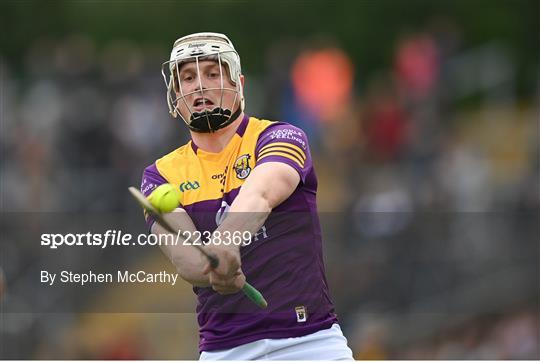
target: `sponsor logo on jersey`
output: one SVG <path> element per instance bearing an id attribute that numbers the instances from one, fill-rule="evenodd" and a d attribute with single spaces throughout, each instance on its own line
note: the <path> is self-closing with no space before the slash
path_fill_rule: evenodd
<path id="1" fill-rule="evenodd" d="M 187 181 L 182 183 L 181 183 L 179 187 L 180 191 L 183 192 L 193 190 L 199 189 L 200 185 L 198 181 L 190 182 L 192 181 Z"/>
<path id="2" fill-rule="evenodd" d="M 226 173 L 219 173 L 221 174 L 216 174 L 211 176 L 212 179 L 215 180 L 221 179 L 224 178 L 225 174 Z"/>
<path id="3" fill-rule="evenodd" d="M 215 219 L 216 225 L 219 227 L 224 220 L 226 216 L 227 213 L 229 212 L 230 206 L 226 201 L 222 200 L 221 205 L 217 212 L 216 211 Z M 252 239 L 254 242 L 259 241 L 259 239 L 264 239 L 268 238 L 268 233 L 267 229 L 265 225 L 263 225 L 259 231 L 253 234 Z"/>
<path id="4" fill-rule="evenodd" d="M 296 309 L 295 310 L 297 318 L 297 322 L 306 322 L 307 320 L 307 312 L 305 306 L 298 306 L 294 308 Z"/>
<path id="5" fill-rule="evenodd" d="M 271 132 L 270 137 L 270 139 L 285 139 L 292 140 L 298 143 L 303 149 L 307 149 L 307 146 L 304 140 L 302 139 L 304 136 L 302 132 L 292 129 L 279 129 L 281 130 L 276 130 Z"/>
<path id="6" fill-rule="evenodd" d="M 244 179 L 248 177 L 251 171 L 251 167 L 250 166 L 249 161 L 252 157 L 248 154 L 241 155 L 243 156 L 238 157 L 236 161 L 235 160 L 234 168 L 237 178 L 242 179 Z"/>
<path id="7" fill-rule="evenodd" d="M 219 226 L 220 226 L 224 219 L 226 215 L 226 214 L 229 210 L 230 206 L 227 202 L 222 200 L 220 208 L 217 212 L 215 217 L 216 225 Z"/>
<path id="8" fill-rule="evenodd" d="M 254 233 L 252 237 L 253 241 L 258 241 L 260 237 L 261 238 L 264 239 L 268 238 L 268 234 L 267 229 L 265 225 L 264 224 L 258 232 Z"/>
<path id="9" fill-rule="evenodd" d="M 141 186 L 141 190 L 144 195 L 146 195 L 151 191 L 157 187 L 154 183 L 150 182 L 145 178 L 144 178 L 142 183 Z"/>

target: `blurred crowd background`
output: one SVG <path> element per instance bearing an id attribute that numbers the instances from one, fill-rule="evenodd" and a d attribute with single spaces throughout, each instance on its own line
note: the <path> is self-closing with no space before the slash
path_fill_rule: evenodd
<path id="1" fill-rule="evenodd" d="M 319 208 L 324 229 L 328 278 L 342 326 L 357 359 L 540 359 L 540 246 L 539 241 L 540 174 L 539 119 L 540 83 L 540 1 L 454 1 L 450 3 L 379 1 L 298 2 L 206 1 L 199 2 L 7 1 L 0 3 L 2 35 L 0 53 L 0 209 L 3 215 L 14 212 L 68 212 L 74 215 L 133 212 L 134 204 L 125 190 L 128 185 L 139 185 L 143 168 L 189 139 L 185 126 L 168 115 L 161 67 L 175 38 L 197 31 L 221 31 L 231 38 L 241 56 L 246 82 L 247 113 L 256 117 L 290 122 L 304 129 L 309 137 L 319 182 Z M 0 318 L 0 358 L 197 359 L 197 327 L 194 313 L 4 313 Z M 2 304 L 39 301 L 40 295 L 32 296 L 23 282 L 34 277 L 35 266 L 25 260 L 24 248 L 4 248 L 0 254 Z M 194 296 L 186 284 L 173 291 L 131 296 L 142 301 L 194 305 Z M 158 268 L 165 260 L 157 252 L 148 257 L 132 256 L 131 264 Z M 103 287 L 91 300 L 110 300 L 116 291 Z M 2 232 L 2 245 L 15 238 Z"/>

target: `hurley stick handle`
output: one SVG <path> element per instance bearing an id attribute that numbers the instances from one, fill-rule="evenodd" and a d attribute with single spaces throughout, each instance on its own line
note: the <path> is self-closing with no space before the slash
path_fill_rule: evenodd
<path id="1" fill-rule="evenodd" d="M 263 309 L 267 308 L 268 305 L 267 302 L 263 296 L 258 290 L 248 283 L 246 282 L 243 287 L 242 290 L 246 296 L 254 302 L 258 306 Z"/>

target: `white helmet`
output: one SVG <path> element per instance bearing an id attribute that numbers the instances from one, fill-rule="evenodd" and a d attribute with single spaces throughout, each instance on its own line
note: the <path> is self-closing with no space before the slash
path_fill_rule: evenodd
<path id="1" fill-rule="evenodd" d="M 164 62 L 162 66 L 162 72 L 167 88 L 167 101 L 171 115 L 176 118 L 177 114 L 181 117 L 191 130 L 198 132 L 211 132 L 224 127 L 234 121 L 244 109 L 245 104 L 242 86 L 240 79 L 241 73 L 240 58 L 229 38 L 223 34 L 206 32 L 188 35 L 177 39 L 174 43 L 169 61 Z M 205 90 L 220 90 L 222 94 L 220 104 L 212 110 L 205 110 L 195 113 L 185 99 L 187 95 L 195 93 L 203 94 Z M 219 63 L 221 88 L 203 89 L 200 78 L 199 60 L 214 60 Z M 179 71 L 181 65 L 190 62 L 197 62 L 197 77 L 199 81 L 200 88 L 196 91 L 185 94 L 180 86 L 181 82 Z M 223 108 L 223 95 L 224 91 L 235 92 L 235 96 L 232 107 L 239 101 L 237 110 Z M 233 89 L 224 87 L 221 63 L 225 63 L 230 81 L 236 87 Z M 178 102 L 184 102 L 190 113 L 190 119 L 186 120 L 179 111 Z"/>

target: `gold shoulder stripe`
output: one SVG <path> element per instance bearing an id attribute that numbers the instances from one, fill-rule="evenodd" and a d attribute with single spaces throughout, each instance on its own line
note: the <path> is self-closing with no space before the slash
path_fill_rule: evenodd
<path id="1" fill-rule="evenodd" d="M 269 147 L 265 149 L 259 153 L 259 158 L 263 155 L 274 152 L 283 152 L 295 157 L 299 162 L 303 164 L 305 160 L 301 157 L 297 151 L 291 148 L 286 147 L 282 146 L 276 146 L 274 147 Z"/>
<path id="2" fill-rule="evenodd" d="M 288 143 L 284 142 L 277 142 L 266 145 L 260 149 L 261 154 L 264 150 L 274 147 L 279 146 L 290 148 L 298 152 L 299 156 L 305 161 L 306 160 L 306 156 L 303 150 L 299 147 L 293 144 Z"/>
<path id="3" fill-rule="evenodd" d="M 304 167 L 304 162 L 300 161 L 297 156 L 291 154 L 286 152 L 278 151 L 269 151 L 265 153 L 261 155 L 260 154 L 258 161 L 259 161 L 269 156 L 278 156 L 287 158 L 295 162 L 302 168 Z"/>
<path id="4" fill-rule="evenodd" d="M 292 147 L 291 148 L 288 144 L 284 145 L 278 144 L 280 145 L 274 144 L 263 147 L 262 150 L 261 148 L 260 154 L 273 150 L 278 150 L 285 151 L 294 155 L 304 162 L 306 158 L 305 159 L 305 154 L 301 153 L 296 149 Z"/>

